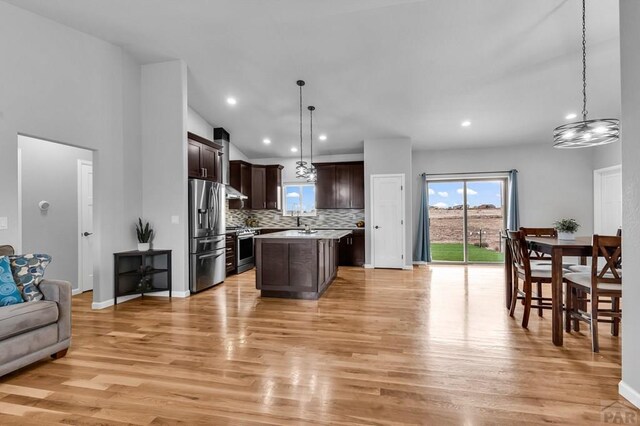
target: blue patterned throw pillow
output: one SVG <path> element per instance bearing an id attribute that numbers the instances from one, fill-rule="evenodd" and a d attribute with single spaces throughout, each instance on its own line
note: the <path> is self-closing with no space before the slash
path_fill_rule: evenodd
<path id="1" fill-rule="evenodd" d="M 11 271 L 9 259 L 7 256 L 0 256 L 0 306 L 6 306 L 21 303 L 23 302 L 20 292 L 15 282 Z"/>
<path id="2" fill-rule="evenodd" d="M 44 254 L 26 254 L 24 255 L 13 255 L 9 257 L 11 264 L 11 269 L 16 283 L 21 290 L 23 299 L 27 302 L 41 300 L 43 296 L 38 287 L 43 278 L 46 266 L 51 262 L 51 256 Z"/>

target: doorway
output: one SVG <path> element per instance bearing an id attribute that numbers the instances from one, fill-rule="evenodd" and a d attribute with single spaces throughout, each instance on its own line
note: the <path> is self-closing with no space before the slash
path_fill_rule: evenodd
<path id="1" fill-rule="evenodd" d="M 622 225 L 622 186 L 621 165 L 600 169 L 594 171 L 594 233 L 602 235 L 615 235 L 617 231 Z"/>
<path id="2" fill-rule="evenodd" d="M 506 209 L 505 205 L 507 182 L 507 178 L 474 178 L 476 179 L 437 180 L 427 181 L 429 207 L 429 229 L 431 258 L 433 262 L 474 263 L 499 263 L 504 261 L 504 247 L 500 232 L 506 228 Z"/>
<path id="3" fill-rule="evenodd" d="M 18 164 L 19 175 L 18 184 L 20 219 L 19 230 L 21 242 L 20 250 L 24 253 L 46 253 L 52 257 L 52 262 L 47 268 L 47 277 L 69 281 L 72 285 L 74 295 L 93 288 L 94 263 L 93 234 L 93 151 L 29 136 L 18 135 Z M 84 232 L 90 233 L 86 238 Z"/>
<path id="4" fill-rule="evenodd" d="M 371 220 L 372 224 L 370 230 L 372 237 L 372 267 L 377 268 L 404 268 L 405 259 L 405 213 L 404 174 L 392 174 L 388 175 L 371 175 L 371 201 L 372 209 Z"/>
<path id="5" fill-rule="evenodd" d="M 78 225 L 79 269 L 78 273 L 79 279 L 79 288 L 81 292 L 93 291 L 93 270 L 94 266 L 93 257 L 94 250 L 93 225 L 93 165 L 91 161 L 83 160 L 78 160 Z"/>

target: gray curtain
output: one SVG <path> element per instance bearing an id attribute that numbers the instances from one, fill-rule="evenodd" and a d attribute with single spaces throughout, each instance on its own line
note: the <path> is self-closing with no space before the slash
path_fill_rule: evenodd
<path id="1" fill-rule="evenodd" d="M 431 261 L 431 257 L 429 239 L 429 214 L 428 197 L 426 176 L 422 175 L 421 196 L 421 201 L 420 205 L 417 242 L 414 256 L 414 260 L 418 261 L 429 262 Z"/>
<path id="2" fill-rule="evenodd" d="M 508 201 L 507 224 L 509 230 L 518 230 L 520 226 L 519 215 L 519 210 L 518 187 L 517 180 L 518 170 L 511 170 L 509 173 L 509 182 L 508 195 L 509 199 Z"/>

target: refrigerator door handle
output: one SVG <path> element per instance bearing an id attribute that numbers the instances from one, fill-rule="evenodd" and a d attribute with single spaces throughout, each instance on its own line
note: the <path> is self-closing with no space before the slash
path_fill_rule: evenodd
<path id="1" fill-rule="evenodd" d="M 214 205 L 213 194 L 214 194 L 213 185 L 209 186 L 208 203 L 209 216 L 208 225 L 208 230 L 211 231 L 215 228 L 213 224 L 215 219 L 214 214 L 213 203 Z"/>
<path id="2" fill-rule="evenodd" d="M 205 255 L 198 255 L 197 257 L 198 259 L 202 259 L 214 257 L 218 257 L 224 255 L 225 253 L 223 252 L 221 253 L 213 253 Z"/>

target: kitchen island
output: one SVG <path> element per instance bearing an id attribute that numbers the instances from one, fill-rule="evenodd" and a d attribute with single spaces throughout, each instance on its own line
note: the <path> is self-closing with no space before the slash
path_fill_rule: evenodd
<path id="1" fill-rule="evenodd" d="M 338 261 L 338 240 L 350 234 L 351 230 L 320 230 L 308 233 L 297 230 L 289 230 L 262 235 L 255 235 L 256 288 L 260 290 L 262 297 L 272 297 L 306 299 L 318 299 L 327 289 L 336 276 Z"/>

